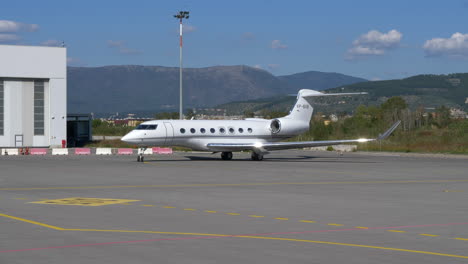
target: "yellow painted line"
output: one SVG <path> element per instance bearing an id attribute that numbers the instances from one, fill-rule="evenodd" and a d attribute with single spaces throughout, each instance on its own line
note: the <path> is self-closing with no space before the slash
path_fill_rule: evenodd
<path id="1" fill-rule="evenodd" d="M 333 226 L 344 226 L 342 224 L 330 223 L 329 223 L 326 225 Z"/>
<path id="2" fill-rule="evenodd" d="M 13 199 L 22 200 L 26 200 L 28 198 L 15 198 Z"/>
<path id="3" fill-rule="evenodd" d="M 316 221 L 305 220 L 301 220 L 298 222 L 309 223 L 316 223 Z"/>
<path id="4" fill-rule="evenodd" d="M 438 237 L 440 235 L 426 234 L 418 234 L 422 236 L 434 237 Z"/>
<path id="5" fill-rule="evenodd" d="M 214 211 L 206 210 L 203 212 L 212 213 L 217 213 L 217 211 Z"/>
<path id="6" fill-rule="evenodd" d="M 288 182 L 244 183 L 220 184 L 190 184 L 168 185 L 125 185 L 103 186 L 91 186 L 69 187 L 65 186 L 61 187 L 43 187 L 21 188 L 0 188 L 0 191 L 7 191 L 46 190 L 53 190 L 76 189 L 105 189 L 128 188 L 157 188 L 192 187 L 211 187 L 234 186 L 258 186 L 281 185 L 323 185 L 346 184 L 383 184 L 406 183 L 440 183 L 463 182 L 468 182 L 468 180 L 461 179 L 459 180 L 406 180 L 384 181 L 341 181 L 331 182 Z"/>
<path id="7" fill-rule="evenodd" d="M 368 229 L 370 228 L 366 227 L 357 226 L 354 228 L 363 229 Z"/>
<path id="8" fill-rule="evenodd" d="M 149 207 L 154 207 L 154 205 L 142 205 L 140 206 Z"/>
<path id="9" fill-rule="evenodd" d="M 455 238 L 453 239 L 459 240 L 468 241 L 468 239 L 464 238 Z"/>
<path id="10" fill-rule="evenodd" d="M 320 244 L 336 245 L 343 246 L 353 247 L 366 248 L 386 250 L 391 251 L 395 251 L 413 253 L 432 255 L 457 258 L 468 259 L 468 256 L 449 254 L 434 252 L 414 250 L 404 249 L 398 248 L 382 247 L 378 246 L 364 245 L 356 244 L 342 243 L 323 241 L 304 240 L 300 239 L 281 238 L 275 237 L 271 237 L 249 236 L 244 236 L 236 236 L 234 237 L 247 238 L 259 239 L 272 240 L 278 240 L 287 241 L 300 242 Z"/>
<path id="11" fill-rule="evenodd" d="M 247 215 L 250 217 L 257 218 L 261 218 L 265 216 L 253 215 Z"/>
<path id="12" fill-rule="evenodd" d="M 205 236 L 212 236 L 227 237 L 231 237 L 231 235 L 216 234 L 196 233 L 175 232 L 171 232 L 153 231 L 148 231 L 128 230 L 114 230 L 94 229 L 61 229 L 64 231 L 74 231 L 95 232 L 107 232 L 128 233 L 139 233 L 160 234 L 165 234 L 180 235 L 184 235 Z"/>
<path id="13" fill-rule="evenodd" d="M 289 218 L 275 218 L 273 219 L 280 220 L 289 220 Z"/>
<path id="14" fill-rule="evenodd" d="M 122 205 L 132 205 L 129 203 L 119 203 Z"/>
<path id="15" fill-rule="evenodd" d="M 185 208 L 182 210 L 189 211 L 196 211 L 196 209 L 189 208 Z"/>
<path id="16" fill-rule="evenodd" d="M 0 212 L 0 216 L 3 217 L 12 219 L 28 223 L 40 226 L 45 227 L 52 229 L 59 230 L 64 230 L 64 229 L 59 227 L 50 225 L 43 223 L 38 222 L 26 219 L 13 216 L 5 214 L 1 214 Z"/>
<path id="17" fill-rule="evenodd" d="M 226 213 L 224 214 L 231 215 L 241 215 L 238 213 Z"/>
<path id="18" fill-rule="evenodd" d="M 163 208 L 175 208 L 177 207 L 169 206 L 163 206 Z"/>
<path id="19" fill-rule="evenodd" d="M 406 231 L 398 230 L 386 230 L 389 232 L 403 233 L 406 233 Z"/>
<path id="20" fill-rule="evenodd" d="M 239 235 L 210 234 L 202 233 L 169 232 L 155 231 L 145 231 L 123 230 L 114 230 L 92 229 L 66 229 L 41 223 L 34 221 L 21 218 L 9 215 L 4 214 L 0 214 L 0 216 L 45 227 L 58 230 L 67 231 L 101 232 L 109 232 L 132 233 L 141 233 L 162 234 L 185 235 L 206 236 L 229 237 L 247 238 L 268 240 L 289 241 L 322 244 L 355 247 L 376 249 L 405 252 L 423 254 L 459 258 L 468 259 L 468 256 L 449 254 L 434 252 L 413 250 L 396 248 L 383 247 L 367 245 L 354 244 L 323 241 L 306 240 L 286 238 L 270 237 Z M 455 239 L 461 239 L 460 237 Z"/>

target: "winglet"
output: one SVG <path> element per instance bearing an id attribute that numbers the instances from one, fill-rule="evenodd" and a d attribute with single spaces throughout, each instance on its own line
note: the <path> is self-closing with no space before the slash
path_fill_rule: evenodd
<path id="1" fill-rule="evenodd" d="M 387 131 L 382 134 L 379 135 L 377 139 L 379 140 L 383 140 L 387 138 L 397 129 L 401 122 L 401 120 L 398 121 L 391 126 Z"/>

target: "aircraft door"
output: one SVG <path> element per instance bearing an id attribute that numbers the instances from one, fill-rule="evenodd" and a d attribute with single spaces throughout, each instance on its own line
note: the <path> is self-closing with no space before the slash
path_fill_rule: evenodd
<path id="1" fill-rule="evenodd" d="M 166 132 L 165 145 L 168 146 L 172 145 L 174 134 L 174 132 L 172 124 L 169 122 L 164 122 L 164 124 Z"/>

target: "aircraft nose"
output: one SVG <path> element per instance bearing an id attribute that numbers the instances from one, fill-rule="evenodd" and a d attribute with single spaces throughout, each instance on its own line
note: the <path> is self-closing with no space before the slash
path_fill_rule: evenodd
<path id="1" fill-rule="evenodd" d="M 121 138 L 121 141 L 128 143 L 132 143 L 134 140 L 134 139 L 131 134 L 133 133 L 131 132 L 125 135 L 125 136 Z"/>

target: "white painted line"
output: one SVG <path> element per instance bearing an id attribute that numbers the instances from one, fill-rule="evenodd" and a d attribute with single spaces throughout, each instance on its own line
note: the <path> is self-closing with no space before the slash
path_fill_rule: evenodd
<path id="1" fill-rule="evenodd" d="M 151 155 L 153 154 L 153 149 L 151 148 L 146 149 L 143 153 L 142 153 L 141 149 L 138 149 L 138 154 Z"/>
<path id="2" fill-rule="evenodd" d="M 52 155 L 68 155 L 68 149 L 66 148 L 53 148 L 52 151 Z"/>
<path id="3" fill-rule="evenodd" d="M 112 155 L 112 149 L 110 148 L 96 148 L 96 155 Z"/>
<path id="4" fill-rule="evenodd" d="M 18 149 L 14 148 L 11 148 L 7 149 L 2 149 L 2 155 L 18 155 Z"/>

